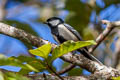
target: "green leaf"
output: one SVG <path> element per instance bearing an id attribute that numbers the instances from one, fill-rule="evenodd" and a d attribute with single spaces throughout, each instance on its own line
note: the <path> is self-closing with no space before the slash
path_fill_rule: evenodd
<path id="1" fill-rule="evenodd" d="M 18 66 L 22 68 L 19 73 L 26 74 L 32 71 L 39 72 L 40 72 L 46 69 L 46 66 L 44 62 L 39 59 L 34 58 L 34 57 L 20 56 L 18 57 L 12 57 L 8 58 L 11 59 L 13 61 L 20 61 L 22 65 L 26 66 L 24 67 L 22 67 L 18 65 Z M 16 64 L 15 66 L 17 66 Z M 26 64 L 23 64 L 24 63 Z M 23 70 L 24 70 L 24 71 L 23 72 Z"/>
<path id="2" fill-rule="evenodd" d="M 68 72 L 68 76 L 80 76 L 82 73 L 82 69 L 80 68 L 74 68 Z"/>
<path id="3" fill-rule="evenodd" d="M 38 48 L 33 50 L 29 50 L 30 53 L 34 55 L 39 56 L 45 59 L 47 59 L 49 54 L 51 50 L 51 44 L 46 44 Z"/>
<path id="4" fill-rule="evenodd" d="M 112 80 L 120 80 L 120 76 L 118 77 L 112 77 Z"/>
<path id="5" fill-rule="evenodd" d="M 30 71 L 31 73 L 31 70 L 27 70 L 22 68 L 18 73 L 23 75 L 28 74 L 29 74 Z"/>
<path id="6" fill-rule="evenodd" d="M 13 60 L 9 59 L 6 57 L 0 57 L 0 66 L 7 65 L 20 67 L 24 67 L 24 66 L 21 62 L 17 60 Z"/>
<path id="7" fill-rule="evenodd" d="M 36 59 L 32 57 L 23 56 L 15 57 L 10 57 L 8 58 L 4 56 L 0 56 L 0 66 L 4 66 L 2 65 L 6 66 L 7 65 L 12 66 L 21 67 L 21 69 L 27 70 L 23 72 L 26 72 L 24 73 L 22 74 L 26 74 L 27 71 L 28 73 L 31 72 L 32 71 L 36 72 L 40 72 L 46 69 L 46 67 L 44 63 L 44 62 L 39 59 Z M 28 71 L 29 71 L 29 72 L 28 72 Z"/>
<path id="8" fill-rule="evenodd" d="M 39 70 L 30 64 L 27 63 L 23 64 L 20 60 L 16 59 L 10 59 L 9 57 L 8 61 L 11 63 L 5 65 L 7 65 L 20 67 L 23 69 L 32 71 L 39 72 L 41 72 Z M 12 61 L 13 61 L 13 62 L 12 63 Z"/>
<path id="9" fill-rule="evenodd" d="M 11 57 L 9 58 L 11 58 L 19 60 L 23 63 L 23 62 L 27 62 L 27 63 L 32 62 L 36 63 L 34 62 L 39 62 L 39 64 L 42 63 L 40 64 L 45 65 L 44 62 L 39 59 L 37 59 L 34 57 L 23 56 L 13 57 L 15 56 Z"/>
<path id="10" fill-rule="evenodd" d="M 62 44 L 54 49 L 52 53 L 52 60 L 51 58 L 52 61 L 61 56 L 67 53 L 78 49 L 83 47 L 96 44 L 95 41 L 91 40 L 87 41 L 81 41 L 75 42 L 71 41 L 67 41 Z"/>
<path id="11" fill-rule="evenodd" d="M 5 80 L 4 77 L 3 73 L 0 71 L 0 80 Z"/>
<path id="12" fill-rule="evenodd" d="M 10 72 L 6 72 L 8 73 L 5 73 L 6 79 L 4 80 L 33 80 L 29 78 L 19 74 Z"/>

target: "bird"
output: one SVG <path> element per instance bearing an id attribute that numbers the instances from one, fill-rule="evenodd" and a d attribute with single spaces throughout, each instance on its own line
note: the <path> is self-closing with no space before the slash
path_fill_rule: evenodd
<path id="1" fill-rule="evenodd" d="M 56 41 L 60 44 L 61 44 L 66 41 L 71 40 L 76 41 L 74 42 L 79 41 L 83 41 L 81 36 L 80 35 L 73 27 L 68 24 L 65 23 L 61 18 L 57 17 L 52 17 L 48 19 L 47 18 L 46 22 L 43 22 L 48 25 L 48 26 L 51 30 L 52 35 L 55 40 Z M 79 52 L 84 56 L 89 59 L 97 62 L 101 64 L 102 64 L 100 61 L 91 54 L 89 53 L 87 47 L 84 47 L 77 50 Z"/>

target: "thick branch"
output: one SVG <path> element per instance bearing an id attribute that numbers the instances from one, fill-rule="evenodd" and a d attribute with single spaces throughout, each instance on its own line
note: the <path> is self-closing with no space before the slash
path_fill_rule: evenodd
<path id="1" fill-rule="evenodd" d="M 0 33 L 13 37 L 18 39 L 24 42 L 26 42 L 33 45 L 34 46 L 38 47 L 43 45 L 44 44 L 50 43 L 48 41 L 44 40 L 43 39 L 32 35 L 23 31 L 24 30 L 18 29 L 17 28 L 4 24 L 5 23 L 0 23 Z"/>

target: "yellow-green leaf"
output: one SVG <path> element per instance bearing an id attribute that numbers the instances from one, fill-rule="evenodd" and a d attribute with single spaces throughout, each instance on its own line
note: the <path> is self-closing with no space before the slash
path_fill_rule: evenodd
<path id="1" fill-rule="evenodd" d="M 62 44 L 54 49 L 52 53 L 52 60 L 51 58 L 52 61 L 61 56 L 67 53 L 78 49 L 83 47 L 96 44 L 96 42 L 92 40 L 88 40 L 90 41 L 81 41 L 75 42 L 71 41 L 67 41 Z"/>
<path id="2" fill-rule="evenodd" d="M 112 77 L 112 80 L 120 80 L 120 76 L 118 77 Z"/>
<path id="3" fill-rule="evenodd" d="M 47 59 L 48 56 L 51 50 L 51 44 L 46 44 L 38 48 L 33 50 L 29 50 L 30 53 L 34 55 L 39 56 L 43 58 Z"/>

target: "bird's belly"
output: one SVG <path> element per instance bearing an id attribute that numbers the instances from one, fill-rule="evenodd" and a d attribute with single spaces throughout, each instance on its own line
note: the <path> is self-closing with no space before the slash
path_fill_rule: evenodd
<path id="1" fill-rule="evenodd" d="M 60 25 L 59 27 L 59 31 L 58 29 L 59 33 L 60 37 L 61 35 L 65 40 L 69 40 L 78 41 L 80 40 L 70 31 L 65 27 L 62 25 Z"/>

